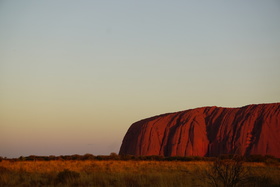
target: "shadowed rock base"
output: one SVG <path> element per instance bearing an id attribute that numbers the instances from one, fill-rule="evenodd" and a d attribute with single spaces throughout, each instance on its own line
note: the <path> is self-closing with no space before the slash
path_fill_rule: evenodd
<path id="1" fill-rule="evenodd" d="M 280 157 L 280 103 L 268 104 L 250 105 L 238 108 L 204 107 L 178 112 L 160 115 L 139 121 L 131 125 L 124 138 L 120 150 L 120 154 L 139 155 L 185 156 L 217 156 L 221 154 L 239 154 L 248 155 L 252 154 L 271 155 L 276 157 Z"/>

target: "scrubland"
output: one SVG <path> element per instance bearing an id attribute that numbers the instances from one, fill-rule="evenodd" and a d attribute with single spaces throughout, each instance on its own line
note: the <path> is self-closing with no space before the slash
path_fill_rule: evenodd
<path id="1" fill-rule="evenodd" d="M 143 186 L 164 187 L 177 186 L 175 187 L 197 186 L 223 186 L 225 185 L 217 180 L 217 184 L 211 183 L 212 171 L 213 161 L 165 161 L 117 160 L 77 160 L 63 160 L 41 161 L 15 161 L 3 160 L 0 164 L 0 186 L 87 186 L 102 187 L 100 186 L 134 187 Z M 280 166 L 277 164 L 270 164 L 250 162 L 241 163 L 245 173 L 240 173 L 245 180 L 234 186 L 245 186 L 269 186 L 273 187 L 280 186 Z"/>

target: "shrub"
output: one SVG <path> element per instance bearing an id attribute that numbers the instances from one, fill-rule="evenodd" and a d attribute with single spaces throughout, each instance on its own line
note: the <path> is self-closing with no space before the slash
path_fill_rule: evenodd
<path id="1" fill-rule="evenodd" d="M 82 160 L 94 160 L 95 158 L 95 156 L 91 154 L 88 153 L 82 156 Z"/>
<path id="2" fill-rule="evenodd" d="M 222 159 L 233 159 L 235 155 L 231 154 L 223 154 L 219 157 Z"/>
<path id="3" fill-rule="evenodd" d="M 4 173 L 7 173 L 11 171 L 5 167 L 1 166 L 0 167 L 0 175 Z"/>
<path id="4" fill-rule="evenodd" d="M 56 178 L 56 182 L 59 183 L 67 183 L 68 181 L 72 181 L 77 179 L 80 178 L 80 173 L 73 171 L 71 171 L 67 169 L 64 170 L 58 173 L 58 174 Z"/>
<path id="5" fill-rule="evenodd" d="M 109 157 L 111 158 L 109 159 L 115 160 L 119 160 L 119 155 L 113 152 L 112 152 Z"/>
<path id="6" fill-rule="evenodd" d="M 265 157 L 261 155 L 251 155 L 247 157 L 247 161 L 250 162 L 264 162 L 265 161 Z"/>
<path id="7" fill-rule="evenodd" d="M 123 160 L 131 160 L 135 159 L 135 156 L 133 155 L 120 155 L 120 159 Z M 144 160 L 140 158 L 142 158 L 142 156 L 138 156 L 140 157 L 137 157 L 139 160 Z"/>
<path id="8" fill-rule="evenodd" d="M 248 172 L 243 165 L 243 160 L 239 157 L 235 157 L 232 159 L 223 159 L 217 158 L 214 162 L 212 166 L 206 170 L 204 174 L 203 174 L 206 180 L 204 181 L 207 183 L 211 186 L 217 187 L 219 186 L 230 187 L 234 187 L 243 185 L 248 182 L 248 178 L 249 176 Z"/>
<path id="9" fill-rule="evenodd" d="M 159 155 L 152 155 L 148 156 L 145 156 L 145 160 L 156 160 L 157 161 L 164 160 L 164 157 Z"/>
<path id="10" fill-rule="evenodd" d="M 279 165 L 279 163 L 278 159 L 274 158 L 268 158 L 265 160 L 265 164 L 271 166 L 275 166 Z"/>

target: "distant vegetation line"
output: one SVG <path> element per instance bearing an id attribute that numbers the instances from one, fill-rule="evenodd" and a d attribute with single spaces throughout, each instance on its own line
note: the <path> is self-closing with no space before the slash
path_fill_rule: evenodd
<path id="1" fill-rule="evenodd" d="M 167 157 L 155 155 L 147 156 L 122 155 L 119 155 L 115 153 L 111 153 L 110 155 L 98 155 L 96 156 L 91 154 L 77 155 L 79 154 L 69 155 L 53 156 L 55 155 L 47 156 L 38 156 L 34 155 L 26 156 L 21 156 L 18 158 L 12 158 L 0 157 L 0 161 L 4 160 L 13 161 L 42 161 L 63 160 L 80 160 L 78 161 L 87 160 L 135 160 L 135 161 L 139 160 L 166 161 L 212 161 L 216 160 L 216 157 L 210 157 L 188 156 L 173 156 Z M 280 159 L 270 155 L 250 155 L 250 156 L 243 157 L 244 162 L 279 162 L 280 164 Z M 231 159 L 236 155 L 227 154 L 223 154 L 225 155 L 220 155 L 219 159 Z"/>

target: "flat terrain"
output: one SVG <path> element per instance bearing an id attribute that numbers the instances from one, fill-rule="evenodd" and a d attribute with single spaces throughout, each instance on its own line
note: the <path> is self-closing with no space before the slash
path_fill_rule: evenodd
<path id="1" fill-rule="evenodd" d="M 98 186 L 117 186 L 121 187 L 128 186 L 165 186 L 167 187 L 174 186 L 178 187 L 183 186 L 212 186 L 207 183 L 207 177 L 205 178 L 205 172 L 210 171 L 213 162 L 197 161 L 181 162 L 183 161 L 126 161 L 114 160 L 100 161 L 96 160 L 76 161 L 64 161 L 60 160 L 50 161 L 13 161 L 3 160 L 0 164 L 0 186 Z M 262 163 L 244 163 L 243 165 L 249 175 L 246 177 L 251 180 L 250 184 L 244 184 L 241 186 L 252 186 L 252 181 L 254 186 L 280 186 L 280 168 L 278 164 L 270 165 Z"/>

